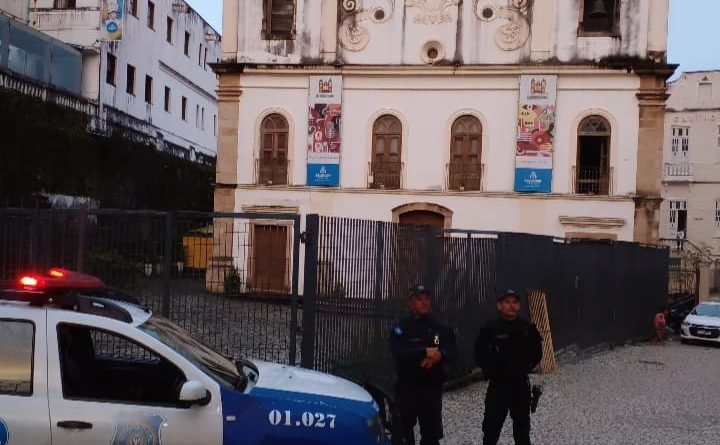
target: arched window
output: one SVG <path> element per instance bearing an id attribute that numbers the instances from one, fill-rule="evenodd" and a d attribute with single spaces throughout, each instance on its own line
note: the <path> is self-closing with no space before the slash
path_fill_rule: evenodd
<path id="1" fill-rule="evenodd" d="M 371 188 L 399 189 L 401 185 L 402 161 L 401 163 L 402 140 L 402 125 L 400 121 L 397 117 L 390 115 L 383 115 L 376 120 L 373 127 L 373 140 L 371 166 L 372 178 Z"/>
<path id="2" fill-rule="evenodd" d="M 448 165 L 448 190 L 480 190 L 482 181 L 482 124 L 476 117 L 469 115 L 463 115 L 453 122 L 450 149 L 450 161 Z"/>
<path id="3" fill-rule="evenodd" d="M 609 195 L 612 173 L 609 162 L 611 127 L 607 120 L 600 116 L 594 115 L 586 118 L 580 123 L 578 130 L 577 155 L 576 165 L 574 174 L 575 178 L 575 193 Z"/>
<path id="4" fill-rule="evenodd" d="M 258 162 L 258 184 L 283 185 L 287 184 L 288 161 L 287 157 L 288 147 L 289 126 L 287 120 L 279 114 L 271 114 L 262 120 L 261 129 L 261 143 L 260 154 Z"/>

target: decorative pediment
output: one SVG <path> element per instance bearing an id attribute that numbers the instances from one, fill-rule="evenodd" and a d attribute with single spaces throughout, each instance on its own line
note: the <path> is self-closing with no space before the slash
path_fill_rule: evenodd
<path id="1" fill-rule="evenodd" d="M 426 25 L 437 24 L 452 23 L 456 21 L 458 12 L 457 7 L 461 0 L 406 0 L 406 6 L 414 8 L 415 14 L 413 22 Z"/>

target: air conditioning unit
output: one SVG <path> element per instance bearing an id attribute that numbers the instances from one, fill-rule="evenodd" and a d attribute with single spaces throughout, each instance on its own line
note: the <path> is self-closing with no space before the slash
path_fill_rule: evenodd
<path id="1" fill-rule="evenodd" d="M 187 13 L 189 12 L 189 8 L 187 4 L 183 2 L 172 3 L 172 11 L 176 13 Z"/>

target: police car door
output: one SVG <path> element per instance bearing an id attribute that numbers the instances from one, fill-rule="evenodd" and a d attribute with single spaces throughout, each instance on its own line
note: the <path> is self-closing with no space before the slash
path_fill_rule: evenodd
<path id="1" fill-rule="evenodd" d="M 66 311 L 48 310 L 48 337 L 50 414 L 53 445 L 88 445 L 92 444 L 125 445 L 195 445 L 199 444 L 220 445 L 222 441 L 222 415 L 219 389 L 212 381 L 186 362 L 182 363 L 174 352 L 126 323 Z M 178 401 L 179 389 L 186 380 L 198 381 L 211 392 L 210 404 L 187 406 Z"/>
<path id="2" fill-rule="evenodd" d="M 50 445 L 50 427 L 47 400 L 47 376 L 45 335 L 46 325 L 44 308 L 30 309 L 26 306 L 2 305 L 0 309 L 0 445 Z"/>

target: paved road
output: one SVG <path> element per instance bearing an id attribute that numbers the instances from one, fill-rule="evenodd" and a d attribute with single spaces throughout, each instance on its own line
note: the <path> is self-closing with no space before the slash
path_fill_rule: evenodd
<path id="1" fill-rule="evenodd" d="M 546 376 L 532 376 L 533 383 L 542 382 L 546 386 L 539 410 L 532 418 L 532 436 L 534 445 L 630 445 L 640 444 L 667 445 L 700 445 L 720 443 L 720 348 L 681 344 L 676 341 L 663 346 L 648 345 L 624 347 L 595 356 L 574 364 L 564 364 L 556 373 Z M 486 384 L 478 383 L 466 388 L 446 394 L 444 411 L 445 423 L 445 445 L 482 444 L 481 425 Z M 509 418 L 506 423 L 500 445 L 513 444 Z"/>

